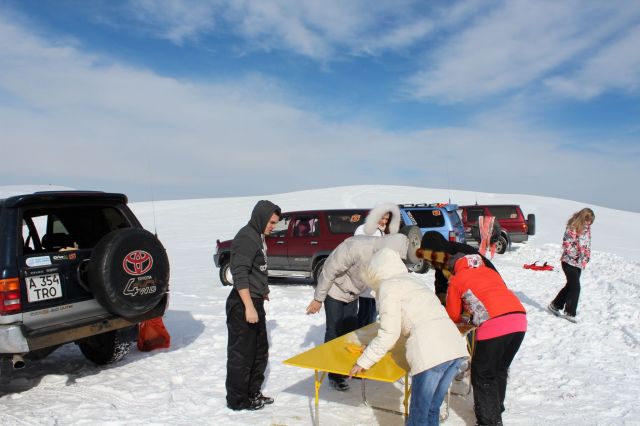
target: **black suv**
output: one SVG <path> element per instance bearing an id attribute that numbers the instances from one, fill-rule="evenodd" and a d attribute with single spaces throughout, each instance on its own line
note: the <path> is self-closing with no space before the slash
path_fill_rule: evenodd
<path id="1" fill-rule="evenodd" d="M 28 359 L 37 359 L 47 355 L 64 343 L 75 342 L 87 358 L 97 364 L 106 364 L 120 360 L 129 352 L 131 343 L 137 336 L 137 326 L 141 321 L 163 315 L 168 303 L 169 265 L 165 249 L 155 236 L 143 228 L 127 205 L 127 197 L 122 194 L 84 191 L 54 191 L 14 196 L 0 200 L 0 359 L 11 359 L 14 368 L 22 368 Z"/>

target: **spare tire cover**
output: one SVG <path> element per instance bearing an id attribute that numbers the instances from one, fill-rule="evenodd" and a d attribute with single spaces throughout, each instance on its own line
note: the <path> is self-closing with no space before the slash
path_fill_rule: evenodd
<path id="1" fill-rule="evenodd" d="M 89 286 L 97 301 L 109 312 L 128 318 L 143 314 L 155 307 L 167 292 L 169 283 L 169 263 L 165 248 L 153 234 L 146 230 L 139 228 L 128 228 L 114 231 L 104 236 L 94 248 L 89 265 L 88 272 Z"/>
<path id="2" fill-rule="evenodd" d="M 535 215 L 533 214 L 528 214 L 527 219 L 528 232 L 527 233 L 532 236 L 535 235 L 536 228 L 535 227 Z"/>
<path id="3" fill-rule="evenodd" d="M 410 225 L 408 226 L 404 226 L 401 230 L 400 228 L 400 233 L 406 235 L 409 241 L 409 245 L 406 262 L 409 264 L 415 264 L 423 260 L 417 256 L 416 252 L 421 246 L 422 233 L 419 227 L 414 225 Z"/>

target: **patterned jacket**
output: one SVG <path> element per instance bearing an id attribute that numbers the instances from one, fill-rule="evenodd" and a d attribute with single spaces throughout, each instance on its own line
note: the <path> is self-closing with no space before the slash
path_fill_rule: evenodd
<path id="1" fill-rule="evenodd" d="M 562 246 L 563 252 L 562 251 L 561 261 L 568 264 L 581 269 L 585 268 L 590 259 L 591 234 L 589 225 L 588 224 L 583 233 L 579 234 L 574 230 L 567 228 L 564 234 Z"/>

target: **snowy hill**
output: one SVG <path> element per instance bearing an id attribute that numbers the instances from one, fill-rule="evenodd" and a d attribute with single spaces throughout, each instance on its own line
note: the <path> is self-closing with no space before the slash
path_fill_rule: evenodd
<path id="1" fill-rule="evenodd" d="M 147 229 L 156 230 L 167 248 L 171 264 L 171 301 L 165 322 L 172 336 L 172 349 L 146 353 L 134 351 L 122 362 L 108 368 L 97 368 L 86 361 L 75 346 L 67 345 L 41 361 L 29 363 L 24 370 L 7 371 L 5 364 L 0 381 L 0 404 L 3 425 L 45 424 L 298 425 L 313 424 L 313 372 L 283 365 L 281 361 L 323 342 L 324 314 L 308 316 L 303 313 L 314 292 L 309 285 L 272 285 L 267 311 L 270 345 L 270 360 L 264 392 L 277 398 L 275 404 L 255 413 L 229 411 L 225 406 L 226 331 L 224 305 L 229 289 L 221 286 L 212 259 L 216 239 L 230 239 L 247 220 L 256 200 L 268 198 L 281 206 L 284 211 L 317 208 L 370 207 L 381 201 L 408 202 L 503 203 L 519 203 L 525 214 L 536 214 L 536 234 L 527 244 L 517 244 L 503 256 L 497 255 L 494 263 L 528 310 L 529 331 L 511 369 L 504 419 L 507 425 L 579 425 L 640 424 L 637 396 L 640 392 L 640 374 L 637 369 L 640 343 L 640 316 L 638 306 L 640 273 L 639 214 L 538 196 L 468 192 L 392 186 L 350 186 L 253 197 L 133 203 L 132 207 Z M 581 323 L 575 325 L 547 314 L 545 307 L 565 282 L 558 261 L 564 225 L 571 213 L 585 206 L 595 209 L 592 261 L 582 275 L 582 291 L 578 315 Z M 320 425 L 403 425 L 402 418 L 363 406 L 358 382 L 344 395 L 324 385 L 320 392 Z M 374 383 L 367 386 L 372 403 L 400 407 L 401 387 Z M 473 425 L 472 397 L 453 397 L 449 425 Z M 555 272 L 523 270 L 522 265 L 536 260 L 548 261 L 557 267 Z M 432 286 L 433 273 L 423 275 L 426 285 Z M 0 187 L 0 199 L 7 193 Z"/>

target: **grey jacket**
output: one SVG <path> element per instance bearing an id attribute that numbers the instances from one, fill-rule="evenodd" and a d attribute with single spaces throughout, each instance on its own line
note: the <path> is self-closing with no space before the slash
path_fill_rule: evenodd
<path id="1" fill-rule="evenodd" d="M 260 200 L 255 206 L 252 212 L 251 217 L 247 225 L 240 229 L 234 238 L 231 247 L 230 267 L 233 278 L 234 288 L 238 290 L 249 288 L 251 297 L 262 298 L 269 293 L 268 283 L 266 246 L 263 233 L 268 222 L 274 213 L 280 214 L 280 207 L 267 200 Z"/>
<path id="2" fill-rule="evenodd" d="M 402 234 L 394 234 L 381 237 L 376 237 L 359 235 L 351 237 L 342 242 L 329 256 L 325 262 L 314 295 L 315 300 L 322 302 L 326 299 L 327 295 L 336 300 L 349 303 L 355 300 L 367 287 L 363 274 L 373 255 L 382 248 L 387 247 L 399 253 L 402 258 L 406 257 L 408 246 L 408 238 Z"/>

